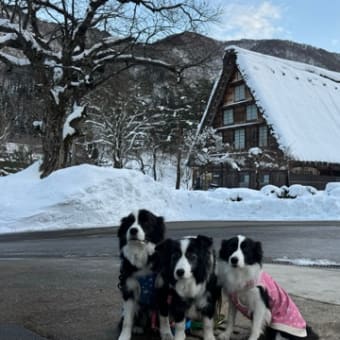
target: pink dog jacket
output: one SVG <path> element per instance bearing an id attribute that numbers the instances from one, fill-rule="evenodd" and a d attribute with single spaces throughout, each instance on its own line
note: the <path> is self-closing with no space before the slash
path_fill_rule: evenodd
<path id="1" fill-rule="evenodd" d="M 272 316 L 270 327 L 276 330 L 282 331 L 299 337 L 307 337 L 306 328 L 306 323 L 294 302 L 288 295 L 274 280 L 268 273 L 261 271 L 258 281 L 251 284 L 247 283 L 245 288 L 251 288 L 257 286 L 261 286 L 265 289 L 269 296 L 269 303 Z M 237 309 L 250 320 L 252 317 L 251 312 L 239 300 L 237 292 L 229 294 L 229 297 Z"/>

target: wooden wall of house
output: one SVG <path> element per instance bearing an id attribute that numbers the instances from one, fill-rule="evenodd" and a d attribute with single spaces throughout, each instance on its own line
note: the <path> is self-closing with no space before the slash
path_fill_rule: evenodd
<path id="1" fill-rule="evenodd" d="M 327 176 L 317 175 L 295 174 L 290 174 L 289 179 L 289 184 L 291 185 L 295 184 L 299 184 L 307 186 L 312 186 L 319 190 L 324 190 L 328 182 L 340 182 L 340 176 Z"/>
<path id="2" fill-rule="evenodd" d="M 245 131 L 246 140 L 245 143 L 245 150 L 238 150 L 241 152 L 249 151 L 248 150 L 253 147 L 258 147 L 259 143 L 259 127 L 267 124 L 253 124 L 255 125 L 244 126 L 243 128 Z M 279 148 L 276 140 L 271 133 L 269 128 L 267 125 L 268 131 L 268 145 L 265 147 L 260 147 L 265 151 L 273 153 L 278 153 L 276 154 L 283 158 L 283 153 Z M 230 129 L 220 130 L 223 138 L 223 142 L 229 144 L 232 148 L 234 141 L 234 135 L 236 128 L 228 128 Z"/>
<path id="3" fill-rule="evenodd" d="M 320 190 L 324 190 L 325 186 L 330 182 L 340 182 L 340 164 L 333 164 L 318 162 L 306 162 L 290 161 L 289 170 L 289 185 L 297 184 L 306 185 L 312 186 Z"/>
<path id="4" fill-rule="evenodd" d="M 272 184 L 280 187 L 288 184 L 288 172 L 284 170 L 265 170 L 256 175 L 254 169 L 250 169 L 241 171 L 232 170 L 227 164 L 221 164 L 219 165 L 211 166 L 202 171 L 202 169 L 194 169 L 193 176 L 193 188 L 196 189 L 206 190 L 210 188 L 223 187 L 231 188 L 244 187 L 255 189 L 259 189 L 265 185 Z M 258 186 L 257 181 L 261 178 L 261 174 L 269 174 L 269 183 L 262 183 Z M 242 179 L 245 174 L 249 175 L 249 181 L 248 185 L 242 184 Z"/>
<path id="5" fill-rule="evenodd" d="M 233 71 L 233 75 L 232 75 L 228 84 L 225 91 L 221 105 L 224 106 L 230 105 L 235 103 L 234 98 L 234 88 L 240 85 L 245 85 L 245 96 L 244 101 L 250 101 L 254 100 L 254 99 L 250 91 L 241 75 L 236 66 L 235 66 Z"/>
<path id="6" fill-rule="evenodd" d="M 258 189 L 262 187 L 267 184 L 260 184 L 259 188 L 257 186 L 255 171 L 251 169 L 239 171 L 231 170 L 227 165 L 221 165 L 210 167 L 203 172 L 197 170 L 194 172 L 193 187 L 195 189 L 207 190 L 207 189 L 219 187 L 235 188 L 242 187 L 247 187 L 253 189 Z M 259 176 L 262 174 L 269 174 L 269 183 L 278 187 L 285 186 L 290 186 L 295 184 L 299 184 L 307 186 L 312 186 L 319 190 L 324 190 L 328 182 L 340 182 L 340 176 L 330 176 L 314 175 L 300 174 L 288 173 L 288 170 L 267 170 L 260 171 Z M 249 185 L 245 186 L 241 181 L 241 179 L 243 174 L 249 174 Z"/>
<path id="7" fill-rule="evenodd" d="M 251 170 L 247 171 L 225 171 L 223 178 L 223 187 L 235 188 L 240 187 L 245 187 L 253 189 L 260 189 L 264 186 L 268 184 L 276 185 L 276 186 L 280 187 L 284 185 L 287 185 L 288 177 L 287 171 L 281 170 L 268 171 L 268 170 L 261 171 L 257 174 L 258 178 L 256 178 L 255 170 Z M 269 174 L 269 183 L 256 183 L 261 178 L 261 174 Z M 249 174 L 249 185 L 244 185 L 241 180 L 241 179 L 244 174 Z"/>

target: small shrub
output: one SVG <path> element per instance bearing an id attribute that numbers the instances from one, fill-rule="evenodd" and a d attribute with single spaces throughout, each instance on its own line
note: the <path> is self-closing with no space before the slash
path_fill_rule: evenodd
<path id="1" fill-rule="evenodd" d="M 238 202 L 243 201 L 243 198 L 238 195 L 237 195 L 233 197 L 230 197 L 230 201 L 234 202 Z"/>
<path id="2" fill-rule="evenodd" d="M 296 185 L 293 185 L 288 188 L 287 197 L 293 199 L 298 197 L 314 195 L 317 193 L 317 189 L 311 186 L 305 186 L 298 184 L 294 184 Z"/>

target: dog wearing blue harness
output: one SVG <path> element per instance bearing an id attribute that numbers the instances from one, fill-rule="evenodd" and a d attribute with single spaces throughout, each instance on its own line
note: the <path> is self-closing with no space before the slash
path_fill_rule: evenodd
<path id="1" fill-rule="evenodd" d="M 164 240 L 165 232 L 165 226 L 163 217 L 157 216 L 145 209 L 142 209 L 123 218 L 122 218 L 118 233 L 121 262 L 119 282 L 119 288 L 121 292 L 123 300 L 123 314 L 121 322 L 121 330 L 119 340 L 130 340 L 134 329 L 138 331 L 138 325 L 142 329 L 148 325 L 156 323 L 153 321 L 155 314 L 155 300 L 154 289 L 156 277 L 156 273 L 154 272 L 155 248 L 160 242 Z"/>

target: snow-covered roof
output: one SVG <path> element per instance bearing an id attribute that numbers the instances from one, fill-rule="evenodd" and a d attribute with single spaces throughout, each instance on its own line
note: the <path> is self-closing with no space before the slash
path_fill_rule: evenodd
<path id="1" fill-rule="evenodd" d="M 334 72 L 317 67 L 302 63 L 290 61 L 250 51 L 233 46 L 229 46 L 225 52 L 234 52 L 236 56 L 236 63 L 243 77 L 264 117 L 271 128 L 280 148 L 293 159 L 301 161 L 312 161 L 336 163 L 340 163 L 339 141 L 340 137 L 340 73 Z"/>

